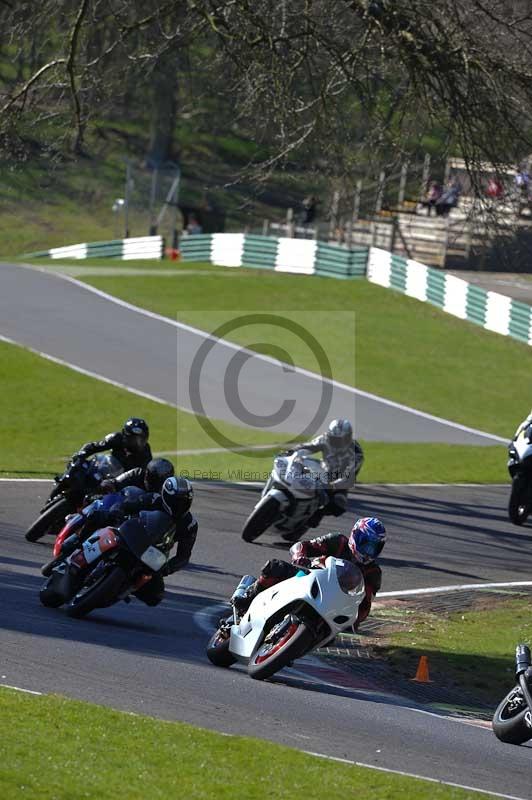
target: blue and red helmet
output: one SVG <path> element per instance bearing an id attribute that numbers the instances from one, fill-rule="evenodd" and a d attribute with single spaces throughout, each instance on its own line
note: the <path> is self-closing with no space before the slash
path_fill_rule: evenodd
<path id="1" fill-rule="evenodd" d="M 351 532 L 348 543 L 350 549 L 357 560 L 362 563 L 366 564 L 376 559 L 381 552 L 386 541 L 386 531 L 382 522 L 377 517 L 364 517 L 356 520 Z"/>

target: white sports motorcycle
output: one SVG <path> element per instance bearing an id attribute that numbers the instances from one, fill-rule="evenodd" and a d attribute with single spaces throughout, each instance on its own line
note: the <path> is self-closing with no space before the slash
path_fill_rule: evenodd
<path id="1" fill-rule="evenodd" d="M 296 659 L 333 640 L 338 633 L 353 625 L 358 615 L 358 608 L 365 594 L 364 580 L 361 571 L 354 563 L 328 556 L 323 567 L 299 570 L 295 577 L 287 579 L 259 593 L 240 618 L 235 606 L 235 598 L 241 596 L 255 579 L 251 576 L 244 576 L 231 598 L 233 615 L 222 621 L 207 645 L 207 656 L 215 666 L 228 667 L 237 661 L 246 665 L 249 676 L 261 680 L 270 677 Z"/>
<path id="2" fill-rule="evenodd" d="M 310 457 L 308 451 L 301 449 L 289 454 L 280 454 L 275 457 L 272 472 L 262 491 L 261 498 L 246 521 L 242 533 L 243 541 L 252 542 L 272 525 L 278 530 L 284 532 L 283 538 L 289 541 L 296 541 L 308 528 L 308 522 L 314 513 L 329 501 L 325 489 L 327 482 L 327 473 L 316 459 Z"/>
<path id="3" fill-rule="evenodd" d="M 522 426 L 514 440 L 510 442 L 508 449 L 508 469 L 512 479 L 512 485 L 508 509 L 510 521 L 517 525 L 524 525 L 532 508 L 532 422 Z"/>

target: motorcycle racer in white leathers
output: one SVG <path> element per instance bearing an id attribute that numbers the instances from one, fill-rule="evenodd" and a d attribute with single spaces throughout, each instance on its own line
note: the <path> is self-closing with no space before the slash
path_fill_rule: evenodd
<path id="1" fill-rule="evenodd" d="M 339 516 L 344 513 L 347 507 L 347 492 L 355 484 L 356 478 L 362 466 L 364 459 L 362 447 L 353 437 L 353 429 L 351 423 L 345 419 L 335 419 L 330 422 L 327 431 L 307 443 L 298 444 L 297 449 L 304 449 L 312 453 L 322 451 L 322 467 L 327 474 L 328 481 L 327 486 L 328 502 L 312 516 L 310 523 L 311 527 L 316 527 L 324 515 L 330 515 Z"/>

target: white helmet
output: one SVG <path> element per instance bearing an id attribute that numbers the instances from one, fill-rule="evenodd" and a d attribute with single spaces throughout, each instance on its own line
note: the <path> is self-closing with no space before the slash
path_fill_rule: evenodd
<path id="1" fill-rule="evenodd" d="M 353 429 L 351 423 L 345 419 L 333 419 L 329 425 L 326 435 L 327 440 L 332 449 L 341 450 L 347 449 L 353 440 Z"/>

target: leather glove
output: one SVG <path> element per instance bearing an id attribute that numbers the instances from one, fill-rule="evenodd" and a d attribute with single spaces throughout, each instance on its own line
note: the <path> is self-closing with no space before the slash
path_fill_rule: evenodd
<path id="1" fill-rule="evenodd" d="M 103 494 L 108 494 L 113 493 L 116 489 L 116 482 L 114 478 L 108 478 L 103 480 L 100 484 L 100 488 Z"/>
<path id="2" fill-rule="evenodd" d="M 324 568 L 327 556 L 323 555 L 318 557 L 313 558 L 311 562 L 310 563 L 310 567 L 313 569 Z"/>

